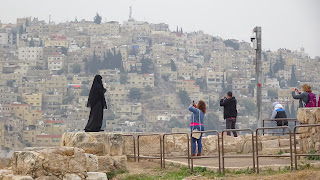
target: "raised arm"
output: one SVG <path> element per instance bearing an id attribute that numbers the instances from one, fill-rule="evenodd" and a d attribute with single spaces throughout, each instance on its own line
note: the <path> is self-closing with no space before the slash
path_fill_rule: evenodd
<path id="1" fill-rule="evenodd" d="M 305 95 L 301 94 L 296 94 L 295 91 L 292 91 L 292 97 L 295 99 L 303 99 L 303 96 Z"/>
<path id="2" fill-rule="evenodd" d="M 189 111 L 194 112 L 192 113 L 197 113 L 198 109 L 194 107 L 190 104 L 189 107 Z"/>
<path id="3" fill-rule="evenodd" d="M 225 106 L 230 103 L 229 102 L 227 99 L 221 99 L 220 102 L 220 106 Z"/>

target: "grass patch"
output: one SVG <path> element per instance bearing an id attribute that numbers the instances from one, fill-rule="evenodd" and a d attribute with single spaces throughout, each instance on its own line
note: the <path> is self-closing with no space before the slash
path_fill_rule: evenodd
<path id="1" fill-rule="evenodd" d="M 308 160 L 320 160 L 320 156 L 308 156 Z M 318 151 L 312 150 L 307 154 L 316 154 L 317 152 Z"/>
<path id="2" fill-rule="evenodd" d="M 150 176 L 143 174 L 136 174 L 132 175 L 129 175 L 123 178 L 123 180 L 153 180 L 157 178 L 154 176 Z"/>
<path id="3" fill-rule="evenodd" d="M 171 166 L 171 169 L 163 169 L 165 170 L 157 169 L 154 170 L 157 172 L 155 175 L 139 174 L 132 175 L 128 175 L 123 179 L 126 180 L 156 180 L 154 179 L 161 180 L 181 180 L 187 177 L 193 176 L 197 176 L 199 175 L 203 177 L 208 177 L 212 178 L 217 177 L 223 177 L 223 175 L 219 173 L 214 173 L 213 171 L 209 170 L 205 167 L 194 167 L 194 171 L 192 174 L 191 170 L 186 167 L 182 167 L 174 166 L 175 165 Z"/>
<path id="4" fill-rule="evenodd" d="M 127 170 L 117 170 L 115 171 L 111 171 L 107 173 L 107 178 L 111 180 L 112 179 L 119 174 L 124 174 L 128 172 Z"/>
<path id="5" fill-rule="evenodd" d="M 306 164 L 298 164 L 298 168 L 299 170 L 303 170 L 312 168 L 312 166 L 308 163 Z"/>
<path id="6" fill-rule="evenodd" d="M 248 169 L 244 170 L 235 171 L 234 174 L 251 174 L 255 173 L 253 168 L 246 168 Z"/>
<path id="7" fill-rule="evenodd" d="M 280 155 L 282 155 L 284 152 L 280 150 L 277 154 Z"/>

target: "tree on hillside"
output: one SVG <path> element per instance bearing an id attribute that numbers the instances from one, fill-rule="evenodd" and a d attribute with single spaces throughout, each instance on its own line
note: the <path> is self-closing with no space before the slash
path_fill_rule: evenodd
<path id="1" fill-rule="evenodd" d="M 197 86 L 198 84 L 201 90 L 205 90 L 206 88 L 206 80 L 203 78 L 197 78 L 196 81 L 195 85 L 196 84 Z"/>
<path id="2" fill-rule="evenodd" d="M 127 74 L 125 73 L 121 73 L 120 76 L 120 84 L 126 84 L 128 79 Z"/>
<path id="3" fill-rule="evenodd" d="M 79 74 L 81 71 L 81 65 L 77 64 L 74 64 L 72 70 L 73 68 L 73 73 L 75 74 Z"/>
<path id="4" fill-rule="evenodd" d="M 186 128 L 186 123 L 184 123 L 180 122 L 177 118 L 173 117 L 172 117 L 169 122 L 169 127 L 172 128 Z"/>
<path id="5" fill-rule="evenodd" d="M 83 85 L 85 86 L 82 86 L 82 89 L 81 96 L 89 96 L 90 90 L 87 86 Z"/>
<path id="6" fill-rule="evenodd" d="M 286 105 L 285 110 L 287 117 L 288 118 L 292 118 L 291 111 L 290 113 L 288 101 L 286 101 Z"/>
<path id="7" fill-rule="evenodd" d="M 289 81 L 289 86 L 294 87 L 298 86 L 299 84 L 296 77 L 295 72 L 295 68 L 293 64 L 292 66 L 291 77 Z"/>
<path id="8" fill-rule="evenodd" d="M 153 63 L 151 59 L 147 58 L 142 58 L 141 63 L 142 63 L 141 68 L 141 73 L 143 74 L 147 74 L 152 73 L 152 65 Z"/>
<path id="9" fill-rule="evenodd" d="M 97 74 L 100 68 L 101 68 L 100 65 L 101 67 L 101 62 L 95 52 L 95 50 L 92 57 L 92 61 L 89 63 L 88 64 L 88 68 L 89 72 L 93 74 Z"/>
<path id="10" fill-rule="evenodd" d="M 174 61 L 172 59 L 170 63 L 171 67 L 171 71 L 177 71 L 176 65 Z"/>
<path id="11" fill-rule="evenodd" d="M 256 115 L 257 109 L 256 103 L 255 105 L 251 100 L 245 99 L 241 101 L 239 101 L 239 105 L 243 106 L 245 109 L 244 111 L 240 111 L 239 114 L 240 115 L 251 116 L 249 115 L 253 116 Z"/>
<path id="12" fill-rule="evenodd" d="M 279 73 L 278 72 L 279 70 L 283 70 L 285 67 L 285 62 L 281 54 L 280 54 L 279 58 L 278 56 L 276 62 L 273 67 L 273 74 Z"/>
<path id="13" fill-rule="evenodd" d="M 19 35 L 22 35 L 24 32 L 23 25 L 20 25 L 19 31 Z"/>
<path id="14" fill-rule="evenodd" d="M 33 37 L 31 37 L 31 40 L 29 42 L 29 47 L 35 47 L 35 43 Z"/>
<path id="15" fill-rule="evenodd" d="M 180 98 L 181 102 L 184 106 L 189 106 L 187 105 L 191 104 L 191 100 L 187 92 L 183 90 L 180 90 L 178 94 L 179 98 Z"/>
<path id="16" fill-rule="evenodd" d="M 131 88 L 129 94 L 129 99 L 132 101 L 136 101 L 134 100 L 140 101 L 142 94 L 138 88 Z"/>
<path id="17" fill-rule="evenodd" d="M 239 50 L 239 43 L 237 43 L 231 40 L 225 40 L 224 43 L 226 46 L 231 47 L 235 50 Z"/>
<path id="18" fill-rule="evenodd" d="M 219 126 L 220 124 L 218 115 L 214 113 L 207 113 L 205 117 L 204 125 L 207 130 L 219 130 Z"/>
<path id="19" fill-rule="evenodd" d="M 268 74 L 270 78 L 274 78 L 275 77 L 273 71 L 272 66 L 272 62 L 270 59 L 269 73 Z"/>
<path id="20" fill-rule="evenodd" d="M 102 18 L 97 12 L 96 15 L 94 18 L 94 23 L 99 24 L 101 24 Z"/>
<path id="21" fill-rule="evenodd" d="M 296 118 L 297 116 L 297 111 L 294 105 L 294 101 L 292 101 L 291 108 L 291 116 L 292 118 Z"/>
<path id="22" fill-rule="evenodd" d="M 62 75 L 65 71 L 65 69 L 61 68 L 63 69 L 61 69 L 57 71 L 57 75 Z"/>

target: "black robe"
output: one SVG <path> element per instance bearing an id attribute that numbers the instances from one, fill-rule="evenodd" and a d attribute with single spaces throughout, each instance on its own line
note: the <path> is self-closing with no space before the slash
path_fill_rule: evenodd
<path id="1" fill-rule="evenodd" d="M 102 78 L 100 75 L 96 75 L 93 82 L 90 92 L 88 100 L 87 107 L 91 108 L 89 119 L 87 124 L 85 128 L 85 132 L 97 132 L 101 131 L 101 129 L 103 118 L 103 108 L 107 109 L 106 101 L 105 98 L 104 94 L 106 91 L 102 84 Z"/>

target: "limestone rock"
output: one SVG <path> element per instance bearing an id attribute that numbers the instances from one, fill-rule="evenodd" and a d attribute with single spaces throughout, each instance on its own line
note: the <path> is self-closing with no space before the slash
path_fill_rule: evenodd
<path id="1" fill-rule="evenodd" d="M 113 156 L 113 160 L 115 169 L 126 170 L 127 168 L 126 163 L 127 161 L 127 157 L 125 156 Z"/>
<path id="2" fill-rule="evenodd" d="M 36 180 L 59 180 L 61 179 L 55 176 L 42 176 L 35 179 Z"/>
<path id="3" fill-rule="evenodd" d="M 0 169 L 0 179 L 3 179 L 4 176 L 12 174 L 11 175 L 13 174 L 12 170 L 6 170 L 2 169 L 1 171 Z"/>
<path id="4" fill-rule="evenodd" d="M 266 149 L 267 148 L 279 148 L 279 140 L 277 139 L 273 140 L 262 141 L 262 150 Z"/>
<path id="5" fill-rule="evenodd" d="M 86 170 L 89 171 L 94 171 L 92 172 L 98 171 L 98 157 L 96 155 L 90 154 L 85 154 L 86 156 Z"/>
<path id="6" fill-rule="evenodd" d="M 84 150 L 78 148 L 68 147 L 59 147 L 57 148 L 39 149 L 35 151 L 16 151 L 14 154 L 12 159 L 13 163 L 13 170 L 14 174 L 23 175 L 28 175 L 34 178 L 37 178 L 43 176 L 51 176 L 53 175 L 59 177 L 69 173 L 73 173 L 77 174 L 82 177 L 85 177 L 86 167 L 86 158 Z"/>
<path id="7" fill-rule="evenodd" d="M 289 139 L 279 139 L 280 147 L 290 146 L 290 142 Z"/>
<path id="8" fill-rule="evenodd" d="M 277 148 L 263 148 L 262 150 L 262 154 L 267 155 L 277 155 L 279 153 L 281 149 L 279 147 Z"/>
<path id="9" fill-rule="evenodd" d="M 240 137 L 242 136 L 236 137 L 228 136 L 224 136 L 224 152 L 226 153 L 230 152 L 237 153 L 241 153 L 243 152 L 244 142 L 244 138 Z"/>
<path id="10" fill-rule="evenodd" d="M 108 180 L 106 173 L 96 172 L 89 172 L 87 173 L 88 177 L 87 176 L 86 180 Z"/>
<path id="11" fill-rule="evenodd" d="M 75 147 L 82 148 L 87 153 L 93 154 L 101 156 L 109 155 L 114 156 L 122 155 L 122 142 L 123 144 L 122 136 L 123 135 L 119 134 L 100 132 L 89 132 L 91 133 L 83 132 L 69 132 L 62 135 L 61 146 Z"/>
<path id="12" fill-rule="evenodd" d="M 203 141 L 203 152 L 206 154 L 213 154 L 217 153 L 218 149 L 218 140 L 216 135 L 211 135 L 206 137 L 204 137 L 202 143 Z"/>
<path id="13" fill-rule="evenodd" d="M 13 174 L 4 176 L 2 180 L 32 180 L 34 179 L 30 176 L 26 176 L 12 175 Z"/>
<path id="14" fill-rule="evenodd" d="M 81 177 L 77 176 L 79 175 L 73 174 L 66 174 L 63 178 L 63 180 L 81 180 Z"/>
<path id="15" fill-rule="evenodd" d="M 251 153 L 252 153 L 252 141 L 246 141 L 244 145 L 243 152 L 244 154 Z M 260 144 L 261 146 L 261 142 L 257 142 Z M 254 151 L 256 148 L 257 147 L 254 147 Z M 258 147 L 259 149 L 259 146 Z"/>
<path id="16" fill-rule="evenodd" d="M 107 172 L 115 170 L 114 165 L 114 163 L 113 158 L 112 158 L 109 156 L 97 156 L 98 158 L 98 171 L 101 172 Z"/>

